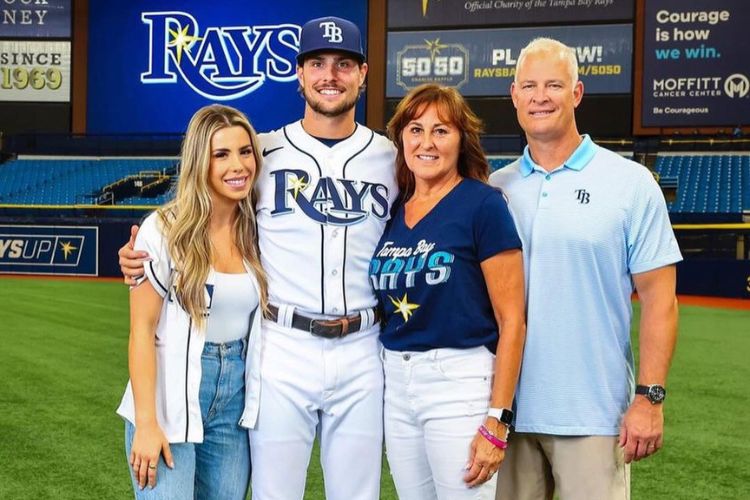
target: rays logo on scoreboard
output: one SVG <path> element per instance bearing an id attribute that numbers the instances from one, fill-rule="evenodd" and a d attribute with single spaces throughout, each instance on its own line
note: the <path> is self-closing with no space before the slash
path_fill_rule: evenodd
<path id="1" fill-rule="evenodd" d="M 301 27 L 294 24 L 286 24 L 255 26 L 232 26 L 210 27 L 201 32 L 197 20 L 187 12 L 172 11 L 168 12 L 141 12 L 141 21 L 148 26 L 149 38 L 148 69 L 139 76 L 143 84 L 173 84 L 178 82 L 178 77 L 203 97 L 220 101 L 236 99 L 257 90 L 268 79 L 279 82 L 288 82 L 296 79 L 296 55 L 298 51 Z"/>
<path id="2" fill-rule="evenodd" d="M 417 45 L 407 45 L 397 53 L 396 61 L 397 65 L 397 78 L 396 83 L 407 91 L 424 83 L 438 83 L 458 89 L 468 81 L 468 74 L 469 60 L 468 51 L 463 45 L 454 43 L 442 44 L 439 38 L 432 40 L 425 40 L 425 44 Z"/>

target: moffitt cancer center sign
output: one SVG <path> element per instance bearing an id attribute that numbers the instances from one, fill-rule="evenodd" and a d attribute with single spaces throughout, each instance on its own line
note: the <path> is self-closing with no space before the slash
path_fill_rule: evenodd
<path id="1" fill-rule="evenodd" d="M 646 1 L 644 40 L 644 63 L 642 87 L 642 126 L 736 126 L 750 123 L 750 60 L 747 55 L 750 51 L 750 37 L 746 34 L 750 16 L 747 0 L 695 0 L 688 2 L 677 0 Z"/>

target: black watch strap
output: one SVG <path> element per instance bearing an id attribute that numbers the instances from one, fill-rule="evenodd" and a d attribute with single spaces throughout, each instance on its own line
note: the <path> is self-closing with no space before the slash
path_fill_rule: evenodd
<path id="1" fill-rule="evenodd" d="M 664 387 L 658 384 L 654 384 L 650 385 L 636 385 L 635 394 L 642 395 L 646 397 L 653 404 L 658 404 L 663 402 L 666 395 L 666 391 Z"/>

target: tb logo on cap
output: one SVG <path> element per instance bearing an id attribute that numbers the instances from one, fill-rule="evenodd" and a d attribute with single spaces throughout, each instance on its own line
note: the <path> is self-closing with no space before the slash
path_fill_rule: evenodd
<path id="1" fill-rule="evenodd" d="M 342 33 L 342 29 L 337 26 L 335 22 L 328 21 L 326 22 L 321 22 L 319 26 L 324 29 L 323 35 L 322 36 L 332 43 L 341 43 L 343 40 Z"/>

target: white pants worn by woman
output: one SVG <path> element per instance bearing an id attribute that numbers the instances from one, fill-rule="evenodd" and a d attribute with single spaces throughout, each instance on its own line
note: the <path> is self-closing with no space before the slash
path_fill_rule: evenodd
<path id="1" fill-rule="evenodd" d="M 466 349 L 436 349 L 424 352 L 407 352 L 383 350 L 385 381 L 384 427 L 387 457 L 398 495 L 400 500 L 461 499 L 494 500 L 497 481 L 493 479 L 475 488 L 469 488 L 464 481 L 471 443 L 488 412 L 495 356 L 484 347 Z"/>

